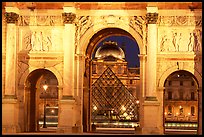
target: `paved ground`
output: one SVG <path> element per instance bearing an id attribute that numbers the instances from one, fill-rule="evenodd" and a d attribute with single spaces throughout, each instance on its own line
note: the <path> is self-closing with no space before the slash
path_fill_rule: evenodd
<path id="1" fill-rule="evenodd" d="M 143 135 L 139 132 L 134 131 L 136 130 L 130 129 L 116 129 L 118 130 L 112 129 L 106 130 L 106 129 L 99 129 L 101 128 L 97 129 L 97 131 L 93 132 L 76 133 L 63 133 L 49 132 L 51 131 L 47 132 L 45 131 L 39 132 L 35 132 L 19 133 L 6 133 L 1 135 Z M 190 131 L 190 129 L 188 132 L 184 131 L 167 131 L 166 130 L 165 135 L 182 135 L 180 134 L 187 135 L 195 135 L 198 133 L 194 131 Z"/>

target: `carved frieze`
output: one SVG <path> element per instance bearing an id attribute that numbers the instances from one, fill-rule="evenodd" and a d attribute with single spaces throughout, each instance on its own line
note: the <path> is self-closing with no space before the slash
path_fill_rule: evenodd
<path id="1" fill-rule="evenodd" d="M 202 27 L 202 16 L 160 16 L 158 20 L 159 25 L 162 26 L 160 25 L 171 26 L 191 26 Z"/>
<path id="2" fill-rule="evenodd" d="M 20 16 L 18 21 L 18 25 L 21 26 L 61 26 L 63 24 L 62 21 L 62 16 L 56 16 L 52 15 L 46 16 L 40 15 L 42 16 Z"/>
<path id="3" fill-rule="evenodd" d="M 13 12 L 6 12 L 5 14 L 6 22 L 9 23 L 14 23 L 14 24 L 18 21 L 19 15 Z"/>
<path id="4" fill-rule="evenodd" d="M 76 18 L 76 14 L 74 13 L 70 13 L 72 12 L 68 13 L 62 13 L 63 21 L 64 24 L 72 24 L 75 18 Z"/>

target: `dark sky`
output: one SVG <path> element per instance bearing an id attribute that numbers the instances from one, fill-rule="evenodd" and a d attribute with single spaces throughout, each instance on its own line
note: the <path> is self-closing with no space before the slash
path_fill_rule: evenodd
<path id="1" fill-rule="evenodd" d="M 108 41 L 115 41 L 119 44 L 117 45 L 122 48 L 122 45 L 125 45 L 125 56 L 128 63 L 128 67 L 138 67 L 140 66 L 139 61 L 138 54 L 140 53 L 139 48 L 136 42 L 128 37 L 126 36 L 111 36 L 109 37 L 108 37 L 100 42 L 97 46 L 97 47 L 94 52 L 93 54 L 95 54 L 95 52 L 98 47 L 102 46 L 103 42 Z"/>

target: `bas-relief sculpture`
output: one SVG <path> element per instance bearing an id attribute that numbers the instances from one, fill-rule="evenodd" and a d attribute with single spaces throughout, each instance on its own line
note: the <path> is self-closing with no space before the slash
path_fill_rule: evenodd
<path id="1" fill-rule="evenodd" d="M 160 52 L 177 52 L 181 51 L 190 52 L 201 52 L 202 48 L 201 50 L 202 44 L 201 45 L 202 37 L 200 32 L 202 32 L 198 29 L 199 30 L 193 30 L 189 32 L 184 33 L 180 33 L 183 31 L 175 30 L 177 31 L 172 31 L 170 35 L 170 32 L 164 31 L 161 33 L 161 37 L 159 41 L 160 42 L 159 44 L 160 48 Z"/>
<path id="2" fill-rule="evenodd" d="M 60 50 L 62 47 L 60 43 L 62 43 L 62 38 L 61 31 L 59 34 L 59 31 L 52 31 L 48 29 L 49 30 L 43 30 L 39 29 L 41 30 L 28 30 L 24 35 L 23 41 L 22 44 L 23 44 L 22 46 L 23 50 L 32 51 L 30 52 L 44 51 L 48 52 L 49 51 L 60 51 Z"/>
<path id="3" fill-rule="evenodd" d="M 159 25 L 159 32 L 160 36 L 158 36 L 159 45 L 158 45 L 160 49 L 158 50 L 161 52 L 180 52 L 178 51 L 185 52 L 201 52 L 202 50 L 202 42 L 201 44 L 202 38 L 202 17 L 200 16 L 194 16 L 196 17 L 190 16 L 160 16 L 159 19 L 158 23 Z"/>

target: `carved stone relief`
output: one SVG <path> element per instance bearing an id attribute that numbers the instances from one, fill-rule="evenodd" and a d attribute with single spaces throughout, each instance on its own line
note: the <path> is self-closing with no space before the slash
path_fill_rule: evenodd
<path id="1" fill-rule="evenodd" d="M 178 51 L 185 52 L 200 52 L 202 51 L 201 46 L 202 48 L 202 42 L 201 44 L 202 38 L 201 30 L 200 29 L 184 28 L 177 29 L 173 28 L 169 28 L 163 27 L 165 28 L 159 28 L 159 30 L 158 30 L 160 35 L 158 36 L 159 44 L 159 51 L 162 52 L 180 52 Z"/>
<path id="2" fill-rule="evenodd" d="M 28 30 L 24 32 L 22 29 L 22 50 L 30 51 L 34 52 L 43 51 L 58 51 L 62 50 L 62 36 L 60 30 L 56 29 L 53 28 L 52 30 L 50 29 L 44 30 L 46 29 L 38 29 Z"/>
<path id="3" fill-rule="evenodd" d="M 33 16 L 29 16 L 23 15 L 25 16 L 20 16 L 18 22 L 18 26 L 59 26 L 63 25 L 62 16 L 56 15 L 45 16 L 41 15 L 42 16 L 37 15 L 39 16 L 31 15 Z"/>
<path id="4" fill-rule="evenodd" d="M 158 23 L 161 26 L 191 26 L 202 27 L 202 16 L 159 16 Z"/>

